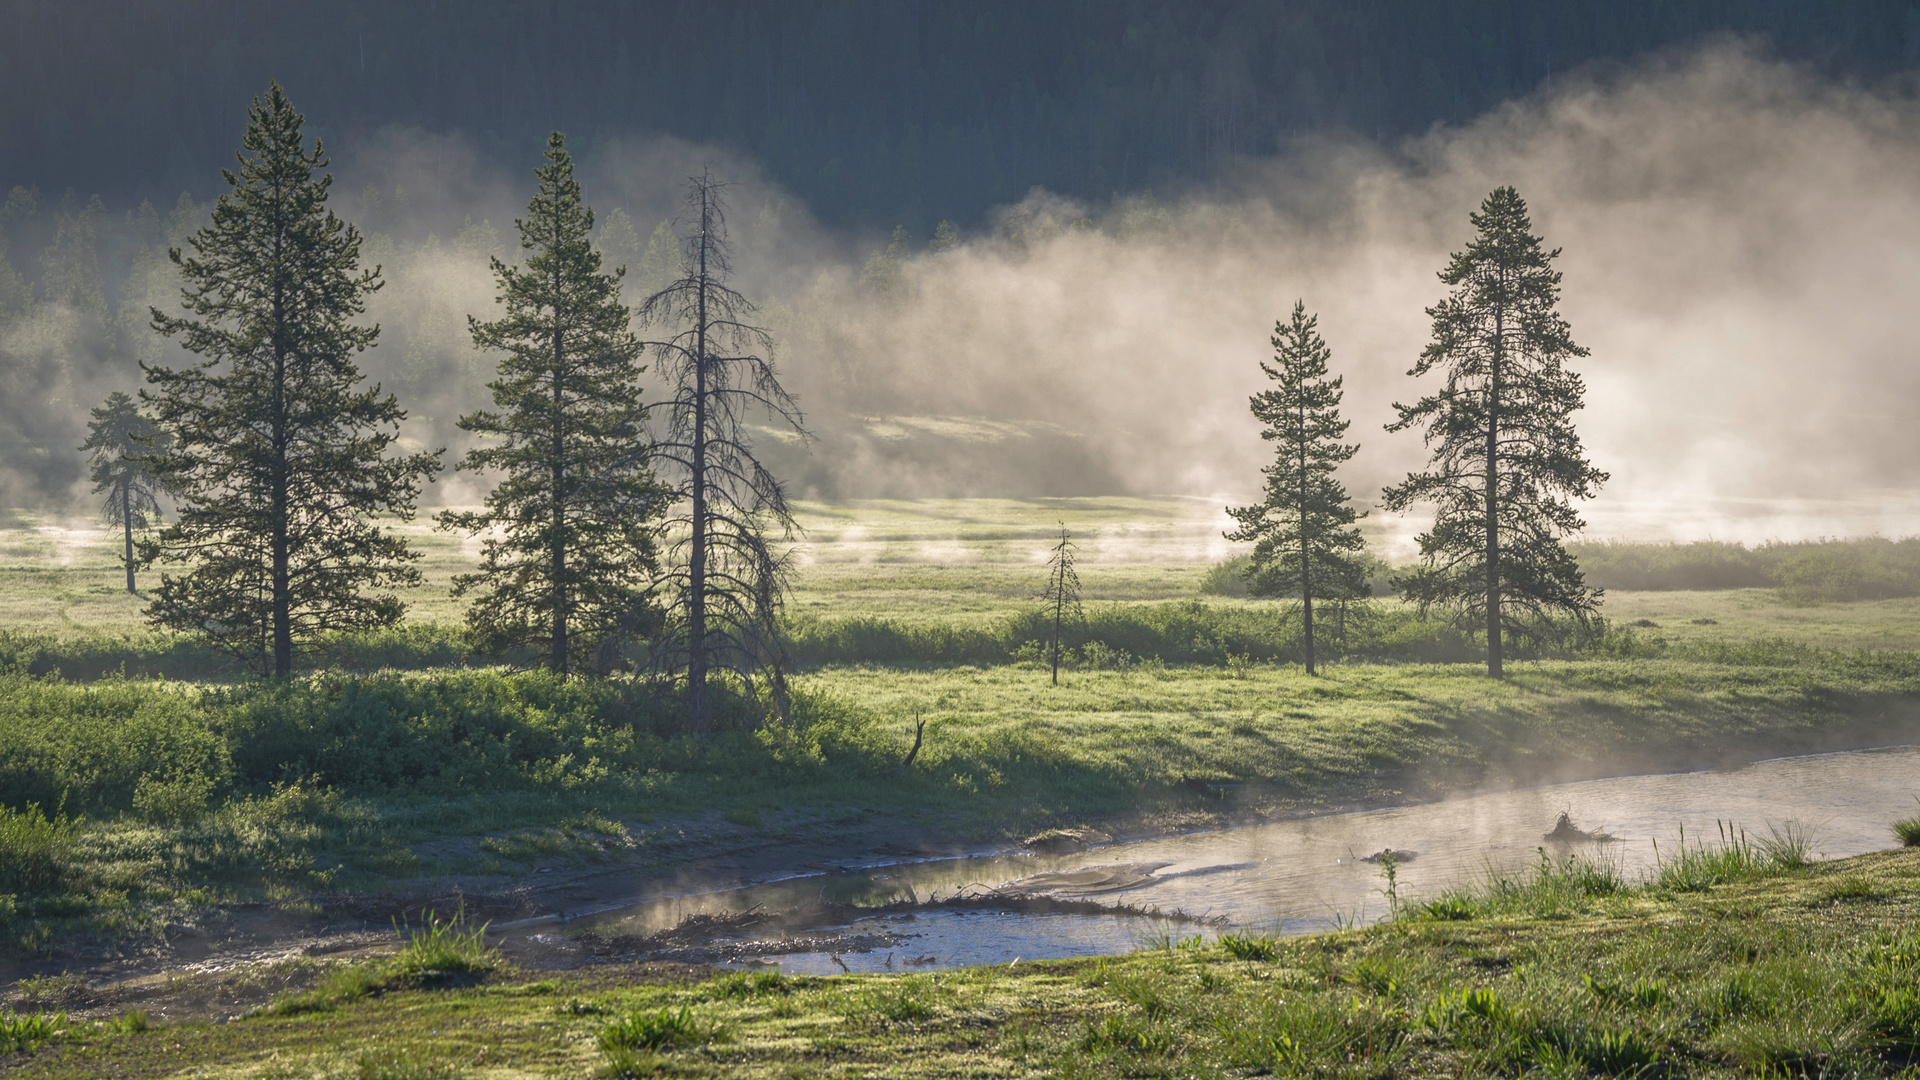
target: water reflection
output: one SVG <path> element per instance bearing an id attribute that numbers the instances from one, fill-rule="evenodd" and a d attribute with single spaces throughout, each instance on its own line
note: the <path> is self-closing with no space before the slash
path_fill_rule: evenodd
<path id="1" fill-rule="evenodd" d="M 776 910 L 819 898 L 864 903 L 936 895 L 1048 874 L 1054 882 L 1100 882 L 1103 868 L 1123 886 L 1092 897 L 1147 908 L 1227 917 L 1234 925 L 1281 933 L 1309 932 L 1385 914 L 1383 867 L 1361 858 L 1386 848 L 1419 853 L 1395 866 L 1401 897 L 1416 898 L 1475 875 L 1536 858 L 1560 813 L 1585 828 L 1614 836 L 1604 849 L 1632 878 L 1654 865 L 1657 843 L 1670 852 L 1682 834 L 1716 840 L 1721 821 L 1757 834 L 1790 821 L 1812 827 L 1817 857 L 1836 858 L 1891 846 L 1890 821 L 1913 813 L 1920 788 L 1920 748 L 1906 747 L 1772 760 L 1733 770 L 1619 778 L 1473 796 L 1429 804 L 1319 817 L 1115 845 L 1081 853 L 937 860 L 808 877 L 735 890 L 652 902 L 591 921 L 598 933 L 649 934 L 696 912 L 735 911 L 757 904 Z M 840 970 L 910 970 L 905 961 L 932 956 L 939 967 L 1129 951 L 1154 934 L 1196 932 L 1142 918 L 985 912 L 937 912 L 885 924 L 909 943 L 889 954 L 783 956 L 784 970 L 830 973 Z"/>

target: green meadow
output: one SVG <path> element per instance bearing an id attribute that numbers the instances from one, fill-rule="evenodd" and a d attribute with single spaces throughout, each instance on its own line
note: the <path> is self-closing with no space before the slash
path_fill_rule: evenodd
<path id="1" fill-rule="evenodd" d="M 1483 677 L 1473 640 L 1386 599 L 1346 611 L 1324 675 L 1303 675 L 1291 602 L 1222 595 L 1218 509 L 1193 499 L 1097 499 L 806 503 L 789 619 L 801 668 L 792 723 L 758 730 L 741 720 L 703 744 L 682 734 L 673 705 L 633 679 L 559 680 L 469 652 L 444 583 L 474 555 L 463 540 L 411 522 L 430 582 L 410 597 L 411 622 L 385 634 L 332 642 L 311 673 L 286 684 L 254 682 L 194 641 L 151 633 L 120 583 L 110 534 L 90 523 L 12 516 L 0 538 L 0 935 L 23 960 L 57 947 L 95 956 L 154 946 L 169 923 L 219 928 L 235 905 L 319 897 L 512 893 L 541 870 L 673 873 L 720 850 L 1014 843 L 1043 829 L 1092 825 L 1129 834 L 1427 797 L 1478 788 L 1713 764 L 1910 739 L 1920 707 L 1920 600 L 1905 597 L 1810 603 L 1768 588 L 1610 593 L 1605 627 L 1564 629 L 1522 649 L 1505 682 Z M 1079 543 L 1087 620 L 1069 631 L 1069 664 L 1055 687 L 1035 645 L 1046 632 L 1032 601 L 1062 522 Z M 905 767 L 918 721 L 924 745 Z"/>

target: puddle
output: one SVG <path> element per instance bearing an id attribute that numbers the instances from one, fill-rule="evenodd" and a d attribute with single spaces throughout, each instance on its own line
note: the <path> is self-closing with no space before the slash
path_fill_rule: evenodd
<path id="1" fill-rule="evenodd" d="M 1669 851 L 1682 835 L 1717 842 L 1719 821 L 1765 836 L 1768 823 L 1810 826 L 1819 858 L 1838 858 L 1893 846 L 1889 822 L 1915 813 L 1920 786 L 1920 746 L 1775 759 L 1731 770 L 1619 778 L 1473 796 L 1414 806 L 1326 816 L 1120 844 L 1082 852 L 932 860 L 801 877 L 766 884 L 659 900 L 573 922 L 567 933 L 642 936 L 674 927 L 688 916 L 827 903 L 872 905 L 983 892 L 1012 883 L 1053 896 L 1125 904 L 1133 914 L 1038 913 L 982 907 L 860 919 L 819 928 L 886 944 L 862 951 L 783 952 L 765 958 L 790 972 L 898 971 L 1126 952 L 1160 933 L 1216 933 L 1217 929 L 1167 923 L 1138 911 L 1178 912 L 1268 932 L 1305 933 L 1378 918 L 1386 911 L 1381 865 L 1366 858 L 1390 847 L 1401 855 L 1396 869 L 1402 897 L 1418 898 L 1494 867 L 1511 867 L 1535 858 L 1563 812 L 1579 827 L 1614 838 L 1594 848 L 1621 862 L 1630 880 L 1655 864 L 1656 844 Z"/>

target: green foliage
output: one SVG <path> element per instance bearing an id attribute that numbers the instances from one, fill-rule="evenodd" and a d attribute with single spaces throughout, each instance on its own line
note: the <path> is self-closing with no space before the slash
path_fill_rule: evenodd
<path id="1" fill-rule="evenodd" d="M 464 1070 L 454 1063 L 421 1058 L 413 1053 L 366 1054 L 355 1061 L 354 1080 L 457 1080 L 465 1074 Z"/>
<path id="2" fill-rule="evenodd" d="M 1725 883 L 1749 880 L 1781 868 L 1796 868 L 1805 864 L 1808 846 L 1804 841 L 1764 844 L 1757 842 L 1729 823 L 1717 822 L 1718 838 L 1712 842 L 1697 839 L 1689 845 L 1683 828 L 1676 847 L 1667 851 L 1656 850 L 1657 860 L 1652 879 L 1660 889 L 1677 892 L 1701 891 Z"/>
<path id="3" fill-rule="evenodd" d="M 400 952 L 387 962 L 386 969 L 391 974 L 415 979 L 439 975 L 484 973 L 499 965 L 499 953 L 485 942 L 486 924 L 473 925 L 462 908 L 445 920 L 432 911 L 427 912 L 420 928 L 406 927 L 400 929 L 406 943 Z"/>
<path id="4" fill-rule="evenodd" d="M 1182 664 L 1226 665 L 1234 655 L 1257 661 L 1299 663 L 1303 658 L 1300 621 L 1278 605 L 1245 606 L 1190 601 L 1173 603 L 1100 606 L 1089 609 L 1081 621 L 1063 626 L 1064 666 L 1115 667 L 1109 658 L 1124 656 Z M 792 624 L 793 653 L 804 663 L 996 663 L 1047 660 L 1052 630 L 1050 612 L 1018 612 L 986 627 L 926 626 L 868 617 L 828 620 L 796 619 Z M 1323 655 L 1381 661 L 1457 662 L 1477 655 L 1471 637 L 1446 622 L 1420 620 L 1414 611 L 1397 606 L 1354 604 L 1341 611 L 1337 634 L 1332 619 L 1322 619 Z M 1589 625 L 1551 623 L 1537 628 L 1535 639 L 1517 644 L 1519 656 L 1570 655 L 1640 647 L 1597 619 Z"/>
<path id="5" fill-rule="evenodd" d="M 1438 507 L 1433 527 L 1419 537 L 1423 565 L 1401 580 L 1402 592 L 1424 612 L 1435 606 L 1454 612 L 1463 626 L 1485 631 L 1489 674 L 1501 676 L 1504 635 L 1530 635 L 1541 620 L 1554 614 L 1588 619 L 1599 601 L 1558 539 L 1583 527 L 1572 500 L 1591 498 L 1608 476 L 1588 463 L 1570 417 L 1583 406 L 1584 383 L 1565 361 L 1587 355 L 1557 310 L 1561 274 L 1550 267 L 1559 250 L 1543 251 L 1517 190 L 1504 186 L 1491 193 L 1470 219 L 1479 233 L 1439 276 L 1454 292 L 1432 309 L 1433 339 L 1409 375 L 1444 372 L 1445 388 L 1399 410 L 1390 432 L 1422 426 L 1432 455 L 1430 469 L 1384 491 L 1382 505 L 1393 512 L 1430 502 Z"/>
<path id="6" fill-rule="evenodd" d="M 552 671 L 606 670 L 616 639 L 646 628 L 646 588 L 656 569 L 655 542 L 664 494 L 647 463 L 646 410 L 640 403 L 641 345 L 629 328 L 630 313 L 619 297 L 624 268 L 605 273 L 589 236 L 595 219 L 584 202 L 562 134 L 552 133 L 527 218 L 516 222 L 527 258 L 520 267 L 491 259 L 504 315 L 492 323 L 469 318 L 475 347 L 503 352 L 497 379 L 488 384 L 497 410 L 461 416 L 459 426 L 488 440 L 468 452 L 458 467 L 499 477 L 481 512 L 442 513 L 440 525 L 483 536 L 481 568 L 454 578 L 456 596 L 479 590 L 467 619 L 478 643 L 491 650 L 531 647 Z"/>
<path id="7" fill-rule="evenodd" d="M 1234 959 L 1246 961 L 1272 962 L 1278 958 L 1278 951 L 1274 939 L 1245 933 L 1222 934 L 1217 943 Z"/>
<path id="8" fill-rule="evenodd" d="M 268 1015 L 292 1016 L 333 1011 L 341 1006 L 365 1000 L 384 985 L 383 972 L 374 964 L 352 964 L 330 970 L 311 990 L 275 999 L 261 1011 Z"/>
<path id="9" fill-rule="evenodd" d="M 597 1037 L 599 1047 L 611 1056 L 621 1051 L 649 1050 L 716 1041 L 725 1037 L 725 1027 L 694 1012 L 690 1006 L 636 1009 L 604 1027 Z"/>
<path id="10" fill-rule="evenodd" d="M 148 614 L 154 625 L 203 636 L 259 671 L 285 676 L 293 670 L 295 651 L 325 634 L 395 625 L 405 612 L 399 597 L 367 590 L 418 583 L 417 556 L 399 535 L 372 522 L 376 512 L 409 517 L 421 483 L 439 469 L 435 454 L 388 456 L 406 414 L 392 396 L 363 385 L 356 357 L 375 342 L 379 329 L 360 324 L 365 298 L 379 287 L 378 269 L 360 270 L 360 233 L 326 208 L 332 177 L 314 175 L 329 163 L 318 140 L 306 150 L 301 117 L 276 83 L 250 106 L 239 171 L 225 173 L 229 188 L 214 206 L 212 223 L 192 236 L 193 258 L 171 252 L 186 282 L 182 304 L 195 318 L 175 318 L 153 309 L 153 328 L 203 359 L 182 369 L 142 364 L 153 391 L 144 395 L 170 442 L 137 460 L 181 500 L 176 523 L 139 545 L 139 562 L 189 567 L 181 576 L 163 575 Z"/>
<path id="11" fill-rule="evenodd" d="M 1250 596 L 1296 595 L 1302 599 L 1304 663 L 1309 674 L 1315 670 L 1313 599 L 1358 598 L 1369 594 L 1365 542 L 1355 523 L 1360 516 L 1334 472 L 1357 452 L 1358 446 L 1341 442 L 1351 423 L 1340 416 L 1343 376 L 1327 377 L 1330 351 L 1317 331 L 1317 317 L 1306 315 L 1303 302 L 1297 300 L 1290 323 L 1276 322 L 1272 341 L 1277 367 L 1263 362 L 1261 368 L 1278 385 L 1250 398 L 1253 415 L 1263 423 L 1262 439 L 1274 443 L 1274 462 L 1262 469 L 1266 479 L 1263 503 L 1226 510 L 1239 526 L 1227 539 L 1255 543 L 1246 577 Z"/>
<path id="12" fill-rule="evenodd" d="M 78 829 L 76 823 L 64 815 L 49 819 L 37 804 L 17 810 L 0 804 L 0 893 L 29 893 L 41 891 L 58 882 L 73 858 Z"/>
<path id="13" fill-rule="evenodd" d="M 0 1015 L 0 1053 L 30 1051 L 44 1043 L 60 1037 L 68 1031 L 66 1014 L 18 1014 L 8 1012 Z"/>
<path id="14" fill-rule="evenodd" d="M 83 682 L 118 676 L 216 682 L 245 677 L 230 656 L 224 655 L 196 636 L 183 634 L 148 634 L 122 637 L 103 634 L 69 637 L 0 630 L 0 672 L 45 676 L 56 674 Z M 468 637 L 460 627 L 426 624 L 405 624 L 393 627 L 325 635 L 312 642 L 313 656 L 324 659 L 333 671 L 348 672 L 456 667 L 464 663 L 483 664 L 516 657 L 492 656 L 470 650 Z"/>
<path id="15" fill-rule="evenodd" d="M 1903 846 L 1912 847 L 1920 846 L 1920 813 L 1916 815 L 1896 820 L 1891 827 L 1894 834 Z"/>
<path id="16" fill-rule="evenodd" d="M 95 494 L 102 496 L 101 509 L 106 521 L 123 527 L 123 557 L 129 593 L 135 590 L 133 532 L 158 524 L 160 511 L 158 497 L 165 489 L 141 455 L 165 451 L 169 439 L 148 416 L 143 415 L 129 395 L 116 391 L 100 406 L 92 409 L 87 438 L 79 450 L 90 453 L 90 476 Z"/>

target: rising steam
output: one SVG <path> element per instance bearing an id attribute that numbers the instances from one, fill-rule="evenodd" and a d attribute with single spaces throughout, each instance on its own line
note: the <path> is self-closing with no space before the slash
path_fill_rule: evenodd
<path id="1" fill-rule="evenodd" d="M 1458 129 L 1443 129 L 1388 151 L 1354 141 L 1312 140 L 1215 185 L 1157 201 L 1140 194 L 1094 208 L 1038 191 L 947 252 L 870 257 L 885 239 L 831 234 L 747 162 L 672 140 L 599 141 L 582 170 L 610 260 L 629 265 L 629 303 L 659 276 L 657 241 L 684 177 L 708 164 L 735 179 L 740 281 L 782 343 L 781 366 L 821 441 L 766 448 L 802 496 L 1182 494 L 1245 500 L 1266 454 L 1247 409 L 1273 322 L 1299 297 L 1320 317 L 1362 449 L 1345 478 L 1363 496 L 1424 460 L 1417 437 L 1382 433 L 1393 403 L 1423 392 L 1405 373 L 1429 336 L 1425 308 L 1444 293 L 1434 274 L 1471 234 L 1465 215 L 1496 185 L 1517 185 L 1565 275 L 1564 313 L 1593 356 L 1577 365 L 1589 383 L 1588 409 L 1576 418 L 1595 463 L 1614 478 L 1588 512 L 1592 535 L 1741 539 L 1920 530 L 1920 427 L 1909 419 L 1920 381 L 1911 317 L 1920 292 L 1920 114 L 1910 96 L 1832 84 L 1734 43 L 1604 76 L 1564 81 Z M 386 335 L 364 364 L 413 410 L 420 443 L 461 445 L 452 419 L 485 402 L 492 361 L 470 349 L 465 315 L 491 313 L 487 253 L 517 254 L 511 221 L 530 188 L 530 173 L 493 170 L 458 136 L 388 133 L 341 164 L 336 208 L 361 223 L 391 282 L 372 304 Z M 119 371 L 86 384 L 88 395 L 133 387 L 138 374 Z M 1403 552 L 1413 522 L 1379 522 Z M 16 324 L 10 349 L 52 339 Z M 443 484 L 443 502 L 475 498 Z"/>

